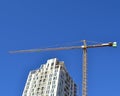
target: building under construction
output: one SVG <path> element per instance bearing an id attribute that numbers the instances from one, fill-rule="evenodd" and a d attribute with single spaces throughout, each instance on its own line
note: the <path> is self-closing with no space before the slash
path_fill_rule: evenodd
<path id="1" fill-rule="evenodd" d="M 24 89 L 23 94 L 22 96 L 78 96 L 76 95 L 77 87 L 73 80 L 70 76 L 66 69 L 63 61 L 58 61 L 58 59 L 56 58 L 53 59 L 49 59 L 46 64 L 41 65 L 41 67 L 40 68 L 36 70 L 30 71 L 26 84 Z"/>

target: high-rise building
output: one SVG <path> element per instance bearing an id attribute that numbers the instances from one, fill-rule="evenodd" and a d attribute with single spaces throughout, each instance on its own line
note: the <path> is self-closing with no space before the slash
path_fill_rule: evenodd
<path id="1" fill-rule="evenodd" d="M 30 71 L 24 90 L 22 96 L 76 96 L 77 87 L 76 85 L 68 73 L 66 69 L 63 61 L 57 61 L 59 60 L 55 58 L 53 59 L 49 59 L 46 64 L 40 65 L 42 66 L 38 69 L 33 71 Z"/>

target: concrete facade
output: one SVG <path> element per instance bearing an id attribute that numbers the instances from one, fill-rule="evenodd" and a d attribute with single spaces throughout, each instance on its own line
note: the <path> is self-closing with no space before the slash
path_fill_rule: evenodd
<path id="1" fill-rule="evenodd" d="M 39 69 L 32 71 L 30 71 L 24 90 L 22 96 L 78 96 L 76 95 L 77 87 L 76 85 L 68 73 L 64 65 L 64 62 L 62 61 L 58 61 L 58 59 L 56 58 L 52 59 L 47 60 L 47 63 L 42 65 L 41 66 Z"/>

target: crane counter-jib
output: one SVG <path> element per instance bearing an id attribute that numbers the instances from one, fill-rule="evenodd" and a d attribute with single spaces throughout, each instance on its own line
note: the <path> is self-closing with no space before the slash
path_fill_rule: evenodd
<path id="1" fill-rule="evenodd" d="M 117 42 L 109 42 L 111 43 L 106 43 L 94 45 L 88 45 L 87 48 L 91 48 L 102 47 L 107 47 L 105 46 L 113 47 L 117 47 Z"/>

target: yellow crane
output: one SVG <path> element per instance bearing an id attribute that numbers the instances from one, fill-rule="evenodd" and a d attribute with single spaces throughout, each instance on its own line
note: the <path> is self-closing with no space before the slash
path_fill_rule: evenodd
<path id="1" fill-rule="evenodd" d="M 48 51 L 63 50 L 78 49 L 83 49 L 83 58 L 82 73 L 82 96 L 87 96 L 87 49 L 90 48 L 105 47 L 109 47 L 107 46 L 112 47 L 116 47 L 117 46 L 117 42 L 111 42 L 99 44 L 92 45 L 88 45 L 86 44 L 86 40 L 82 40 L 84 45 L 80 46 L 76 46 L 64 47 L 50 48 L 36 49 L 23 50 L 9 51 L 9 53 L 18 53 L 33 52 L 39 52 Z"/>

